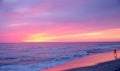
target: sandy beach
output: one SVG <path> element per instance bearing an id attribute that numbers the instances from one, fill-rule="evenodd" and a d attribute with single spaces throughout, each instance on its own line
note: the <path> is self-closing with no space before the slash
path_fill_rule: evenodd
<path id="1" fill-rule="evenodd" d="M 117 60 L 109 61 L 108 62 L 100 63 L 96 65 L 86 67 L 76 68 L 65 70 L 63 71 L 120 71 L 120 59 Z"/>
<path id="2" fill-rule="evenodd" d="M 120 60 L 115 60 L 114 55 L 112 50 L 111 52 L 99 53 L 93 55 L 89 55 L 81 58 L 76 59 L 61 65 L 51 68 L 44 70 L 41 71 L 120 71 L 119 69 L 120 67 Z M 119 59 L 120 57 L 120 51 L 117 51 L 118 57 Z"/>

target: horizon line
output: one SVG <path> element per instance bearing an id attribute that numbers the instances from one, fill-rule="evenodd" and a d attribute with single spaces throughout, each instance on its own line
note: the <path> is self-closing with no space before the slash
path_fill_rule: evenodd
<path id="1" fill-rule="evenodd" d="M 76 42 L 0 42 L 1 43 L 119 43 L 120 41 L 91 41 L 87 42 L 83 41 L 84 42 L 80 41 L 81 42 L 74 41 Z"/>

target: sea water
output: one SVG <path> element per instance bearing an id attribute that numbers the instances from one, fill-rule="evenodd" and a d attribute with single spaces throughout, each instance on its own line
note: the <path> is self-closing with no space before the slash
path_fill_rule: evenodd
<path id="1" fill-rule="evenodd" d="M 114 49 L 120 49 L 120 42 L 47 42 L 45 43 L 0 43 L 0 71 L 40 71 L 44 69 L 50 68 L 64 63 L 72 60 L 76 58 L 80 58 L 80 57 L 92 54 L 101 53 L 111 51 Z"/>

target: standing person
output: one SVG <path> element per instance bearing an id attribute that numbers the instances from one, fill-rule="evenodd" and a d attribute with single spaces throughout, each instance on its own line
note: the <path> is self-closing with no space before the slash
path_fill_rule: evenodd
<path id="1" fill-rule="evenodd" d="M 117 56 L 117 51 L 118 50 L 114 49 L 114 56 L 116 60 L 118 59 Z"/>

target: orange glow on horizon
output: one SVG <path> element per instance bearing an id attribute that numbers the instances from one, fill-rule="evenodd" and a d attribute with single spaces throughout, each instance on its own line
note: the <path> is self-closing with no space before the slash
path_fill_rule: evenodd
<path id="1" fill-rule="evenodd" d="M 83 41 L 87 42 L 92 41 L 119 41 L 120 39 L 120 30 L 118 27 L 117 29 L 113 29 L 105 30 L 94 32 L 83 33 L 77 34 L 71 34 L 59 35 L 55 36 L 57 35 L 50 35 L 46 33 L 40 33 L 30 34 L 27 36 L 25 40 L 22 41 L 26 42 L 62 42 L 60 41 L 66 42 L 70 42 L 68 41 L 73 42 L 77 42 L 81 41 L 79 42 Z"/>

